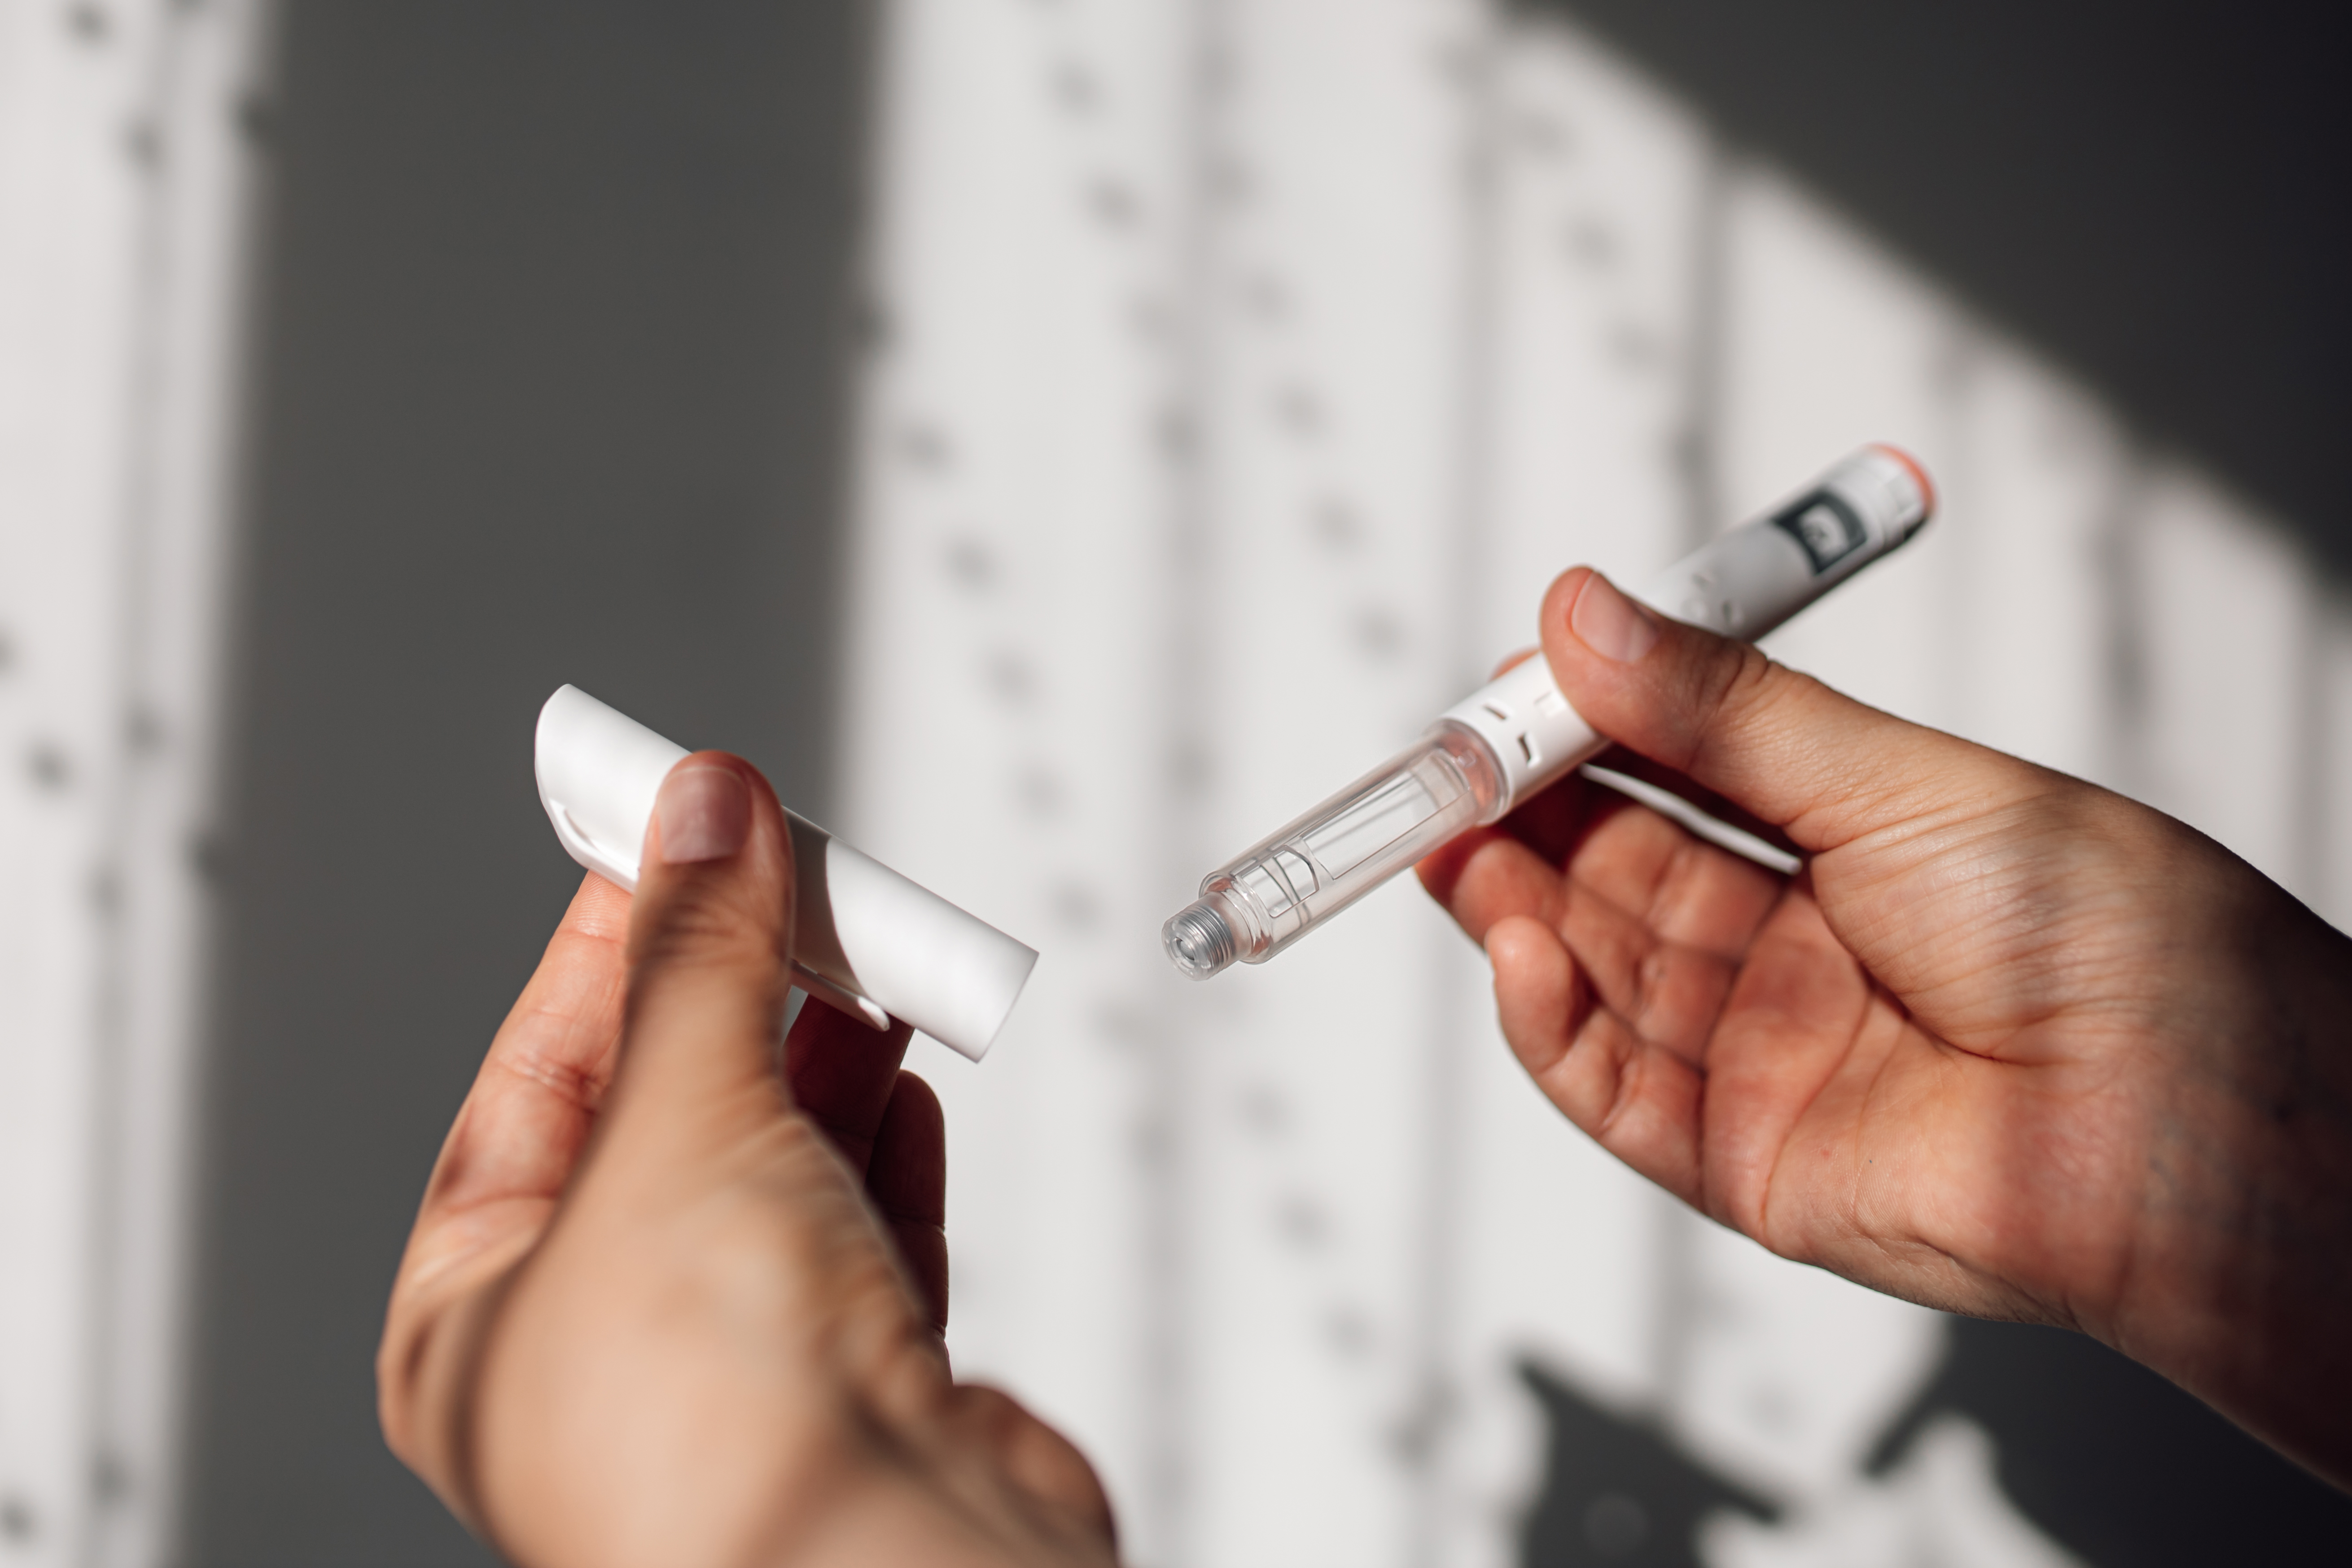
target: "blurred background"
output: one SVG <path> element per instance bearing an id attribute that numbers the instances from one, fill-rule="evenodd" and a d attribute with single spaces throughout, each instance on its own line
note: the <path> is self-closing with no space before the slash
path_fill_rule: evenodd
<path id="1" fill-rule="evenodd" d="M 1392 889 L 1275 964 L 1190 987 L 1160 957 L 1156 930 L 1206 869 L 1389 752 L 1530 634 L 1543 584 L 1579 560 L 1637 579 L 1871 438 L 1920 453 L 1947 503 L 1919 543 L 1775 639 L 1774 651 L 1881 706 L 2118 787 L 2210 831 L 2341 925 L 2352 918 L 2352 527 L 2337 477 L 2352 417 L 2352 310 L 2341 287 L 2352 121 L 2319 7 L 1987 0 L 1961 9 L 1831 0 L 0 0 L 0 1565 L 245 1568 L 488 1562 L 382 1447 L 371 1351 L 409 1214 L 476 1062 L 578 879 L 536 805 L 529 744 L 538 704 L 570 680 L 681 741 L 751 756 L 794 806 L 1045 952 L 1028 996 L 984 1068 L 917 1044 L 950 1110 L 958 1367 L 1010 1384 L 1094 1455 L 1141 1567 L 1617 1563 L 1830 1568 L 2306 1561 L 2352 1537 L 2352 1506 L 2150 1375 L 2077 1337 L 1943 1318 L 1781 1263 L 1647 1191 L 1558 1121 L 1496 1038 L 1481 959 L 1412 889 Z"/>

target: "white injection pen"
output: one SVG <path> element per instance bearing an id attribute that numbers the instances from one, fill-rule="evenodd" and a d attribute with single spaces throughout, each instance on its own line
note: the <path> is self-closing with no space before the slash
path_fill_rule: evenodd
<path id="1" fill-rule="evenodd" d="M 795 870 L 795 917 L 792 941 L 793 983 L 881 1030 L 902 1019 L 975 1062 L 984 1055 L 1015 1003 L 1037 958 L 1036 952 L 787 810 Z M 543 705 L 535 736 L 535 768 L 541 802 L 562 846 L 577 863 L 633 892 L 639 877 L 641 848 L 658 790 L 687 750 L 568 684 Z"/>
<path id="2" fill-rule="evenodd" d="M 1605 748 L 1607 743 L 1570 707 L 1539 655 L 1527 660 L 1446 710 L 1416 743 L 1202 879 L 1198 900 L 1165 922 L 1162 939 L 1170 959 L 1187 976 L 1206 980 L 1235 962 L 1259 963 L 1468 827 L 1492 823 Z M 1718 538 L 1648 584 L 1638 597 L 1673 616 L 1742 640 L 1759 639 L 1868 563 L 1897 549 L 1926 523 L 1935 508 L 1934 489 L 1920 465 L 1891 446 L 1870 446 L 1847 458 L 1787 504 Z"/>

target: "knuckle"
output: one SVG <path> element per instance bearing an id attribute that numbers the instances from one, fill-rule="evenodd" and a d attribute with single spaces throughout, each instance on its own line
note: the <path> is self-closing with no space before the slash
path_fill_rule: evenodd
<path id="1" fill-rule="evenodd" d="M 1644 1085 L 1647 1054 L 1629 1027 L 1607 1043 L 1608 1080 L 1605 1086 L 1605 1101 L 1594 1124 L 1595 1136 L 1613 1150 L 1629 1118 L 1640 1103 Z"/>
<path id="2" fill-rule="evenodd" d="M 641 928 L 635 960 L 640 967 L 694 967 L 708 964 L 772 963 L 779 957 L 782 943 L 774 921 L 763 921 L 728 889 L 714 884 L 690 884 L 674 889 Z"/>
<path id="3" fill-rule="evenodd" d="M 1691 705 L 1696 720 L 1685 740 L 1686 749 L 1678 764 L 1687 769 L 1708 753 L 1751 735 L 1773 708 L 1785 701 L 1795 685 L 1810 679 L 1778 664 L 1750 644 L 1728 644 L 1723 657 L 1705 662 Z"/>

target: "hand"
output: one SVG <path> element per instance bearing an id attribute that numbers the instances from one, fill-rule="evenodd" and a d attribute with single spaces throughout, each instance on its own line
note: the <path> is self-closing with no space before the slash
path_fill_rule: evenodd
<path id="1" fill-rule="evenodd" d="M 383 1422 L 391 1445 L 471 1526 L 515 1561 L 541 1568 L 658 1563 L 691 1568 L 809 1563 L 1108 1563 L 1112 1558 L 1106 1500 L 1076 1450 L 1000 1393 L 952 1384 L 939 1335 L 946 1319 L 943 1123 L 930 1090 L 898 1067 L 908 1031 L 879 1035 L 812 1001 L 777 1058 L 794 887 L 782 814 L 764 781 L 740 759 L 705 752 L 678 763 L 659 795 L 636 899 L 589 876 L 496 1041 L 436 1163 L 392 1298 L 378 1367 Z"/>
<path id="2" fill-rule="evenodd" d="M 1503 1033 L 1544 1092 L 1570 1119 L 1638 1172 L 1774 1251 L 1916 1301 L 1967 1313 L 2076 1326 L 2157 1368 L 2343 1484 L 2352 1476 L 2352 943 L 2232 855 L 2178 822 L 2098 788 L 1865 708 L 1747 647 L 1651 615 L 1585 569 L 1555 583 L 1542 610 L 1543 651 L 1564 694 L 1601 732 L 1785 835 L 1810 860 L 1791 880 L 1701 842 L 1661 816 L 1573 779 L 1423 863 L 1423 882 L 1490 955 Z"/>

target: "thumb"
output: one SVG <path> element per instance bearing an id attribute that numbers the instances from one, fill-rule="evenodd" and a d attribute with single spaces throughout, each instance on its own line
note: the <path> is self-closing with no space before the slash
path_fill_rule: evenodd
<path id="1" fill-rule="evenodd" d="M 2028 791 L 2034 770 L 1995 752 L 1879 711 L 1773 661 L 1755 647 L 1669 618 L 1634 601 L 1591 568 L 1576 568 L 1558 578 L 1548 593 L 1541 615 L 1542 647 L 1560 691 L 1598 732 L 1696 781 L 1783 831 L 1808 852 L 1822 852 L 1964 799 L 1988 805 L 1987 795 Z"/>
<path id="2" fill-rule="evenodd" d="M 643 1117 L 695 1138 L 711 1131 L 710 1118 L 740 1110 L 764 1119 L 790 1101 L 774 1063 L 788 991 L 794 892 L 789 835 L 774 793 L 752 765 L 725 752 L 698 752 L 675 764 L 659 791 L 645 843 L 627 946 L 629 985 L 614 1115 L 620 1121 Z"/>

